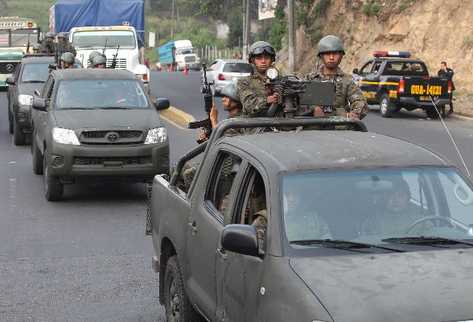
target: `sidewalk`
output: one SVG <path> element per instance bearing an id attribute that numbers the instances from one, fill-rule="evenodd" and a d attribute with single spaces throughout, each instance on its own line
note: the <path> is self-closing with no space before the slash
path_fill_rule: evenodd
<path id="1" fill-rule="evenodd" d="M 454 96 L 455 99 L 453 103 L 454 105 L 454 110 L 456 115 L 472 118 L 473 118 L 473 95 L 464 95 L 460 96 Z"/>

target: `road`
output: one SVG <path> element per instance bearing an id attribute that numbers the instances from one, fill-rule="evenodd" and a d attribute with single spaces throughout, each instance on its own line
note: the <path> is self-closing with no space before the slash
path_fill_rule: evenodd
<path id="1" fill-rule="evenodd" d="M 29 147 L 14 147 L 8 130 L 5 94 L 0 93 L 0 180 L 0 204 L 4 206 L 0 213 L 0 311 L 0 321 L 164 321 L 163 310 L 158 303 L 157 279 L 151 268 L 152 248 L 150 238 L 144 236 L 145 193 L 142 185 L 85 185 L 66 187 L 64 201 L 49 203 L 43 197 L 42 177 L 32 174 Z M 384 119 L 374 110 L 365 120 L 370 131 L 386 134 L 421 144 L 459 164 L 458 157 L 440 122 L 428 120 L 420 113 L 405 113 L 394 119 Z M 192 114 L 198 119 L 204 116 L 199 90 L 200 75 L 192 72 L 187 76 L 181 73 L 152 73 L 152 91 L 155 95 L 169 98 L 172 105 Z M 473 150 L 471 146 L 473 135 L 473 122 L 449 118 L 447 122 L 463 153 L 470 171 L 473 171 Z M 171 144 L 172 162 L 176 162 L 178 156 L 194 144 L 194 131 L 177 128 L 167 123 Z"/>

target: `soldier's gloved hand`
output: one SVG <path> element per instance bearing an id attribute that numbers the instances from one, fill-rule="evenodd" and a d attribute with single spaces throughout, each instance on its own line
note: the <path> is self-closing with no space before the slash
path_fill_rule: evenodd
<path id="1" fill-rule="evenodd" d="M 203 142 L 208 140 L 208 136 L 206 132 L 205 131 L 201 129 L 198 136 L 198 141 L 202 141 Z"/>
<path id="2" fill-rule="evenodd" d="M 314 117 L 324 117 L 325 115 L 325 114 L 322 107 L 320 106 L 315 106 L 313 114 Z"/>
<path id="3" fill-rule="evenodd" d="M 279 94 L 276 92 L 271 95 L 267 97 L 267 103 L 270 104 L 278 103 L 279 101 Z"/>

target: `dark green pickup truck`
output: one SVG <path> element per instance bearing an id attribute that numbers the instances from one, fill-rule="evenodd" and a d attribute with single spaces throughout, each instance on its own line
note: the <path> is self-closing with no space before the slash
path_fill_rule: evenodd
<path id="1" fill-rule="evenodd" d="M 439 114 L 435 105 L 441 113 L 445 111 L 445 105 L 450 103 L 450 94 L 452 90 L 452 83 L 446 79 L 437 77 L 431 77 L 424 62 L 418 59 L 410 58 L 410 53 L 406 52 L 390 52 L 378 51 L 374 53 L 374 57 L 367 62 L 359 69 L 353 70 L 354 78 L 358 83 L 369 104 L 379 104 L 382 117 L 391 117 L 402 108 L 408 110 L 423 109 L 429 118 L 438 118 Z"/>

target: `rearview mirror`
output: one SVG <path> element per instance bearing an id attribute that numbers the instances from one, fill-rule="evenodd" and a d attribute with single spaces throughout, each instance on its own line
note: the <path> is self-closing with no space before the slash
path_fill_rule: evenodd
<path id="1" fill-rule="evenodd" d="M 164 110 L 169 108 L 170 106 L 170 104 L 169 99 L 165 98 L 157 98 L 157 99 L 153 101 L 154 107 L 155 105 L 156 110 Z"/>
<path id="2" fill-rule="evenodd" d="M 46 100 L 42 98 L 36 97 L 33 98 L 33 103 L 32 107 L 37 110 L 42 111 L 46 111 Z"/>
<path id="3" fill-rule="evenodd" d="M 37 88 L 35 91 L 34 89 L 34 95 L 40 97 L 41 95 L 41 94 Z"/>
<path id="4" fill-rule="evenodd" d="M 358 68 L 354 68 L 352 72 L 353 74 L 357 74 L 358 76 L 359 72 Z"/>
<path id="5" fill-rule="evenodd" d="M 257 235 L 256 228 L 251 225 L 240 225 L 234 224 L 232 225 L 228 225 L 223 229 L 221 237 L 221 244 L 223 249 L 226 250 L 244 255 L 253 256 L 258 256 L 258 248 Z"/>
<path id="6" fill-rule="evenodd" d="M 13 78 L 11 77 L 7 77 L 6 81 L 5 79 L 6 84 L 11 85 L 15 85 L 15 82 Z"/>

